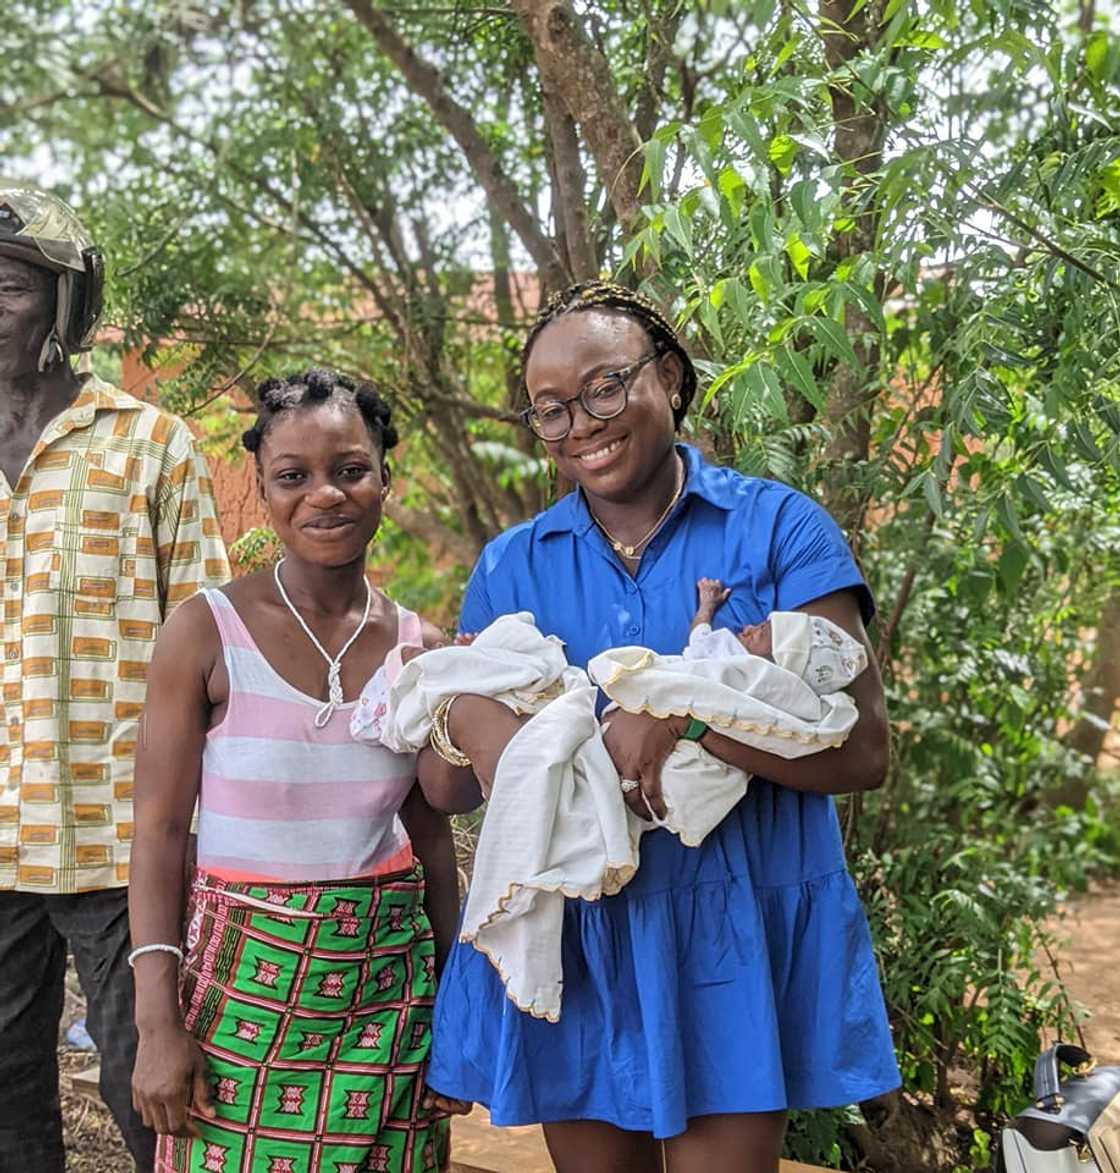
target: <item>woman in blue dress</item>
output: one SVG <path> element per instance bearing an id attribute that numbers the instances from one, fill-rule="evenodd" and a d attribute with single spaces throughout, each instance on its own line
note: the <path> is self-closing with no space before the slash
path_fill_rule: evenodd
<path id="1" fill-rule="evenodd" d="M 541 1122 L 558 1173 L 776 1173 L 788 1109 L 845 1105 L 897 1088 L 899 1081 L 866 921 L 845 863 L 832 795 L 877 788 L 887 768 L 888 732 L 881 683 L 869 645 L 869 667 L 851 689 L 861 717 L 844 747 L 790 762 L 747 747 L 685 719 L 611 713 L 606 741 L 635 810 L 662 813 L 659 768 L 681 737 L 697 738 L 710 753 L 754 775 L 746 797 L 700 847 L 689 849 L 663 829 L 642 838 L 640 870 L 621 894 L 592 903 L 568 901 L 563 935 L 564 1007 L 556 1024 L 522 1014 L 506 997 L 496 971 L 470 944 L 454 947 L 438 993 L 429 1086 L 442 1095 L 484 1103 L 499 1126 Z M 617 286 L 589 282 L 554 298 L 530 334 L 523 354 L 529 423 L 575 490 L 534 519 L 502 534 L 485 548 L 469 582 L 459 627 L 475 633 L 503 613 L 531 610 L 541 630 L 564 639 L 570 662 L 581 666 L 603 649 L 631 643 L 674 654 L 686 643 L 699 577 L 719 578 L 731 591 L 714 624 L 734 629 L 763 621 L 773 609 L 799 609 L 827 617 L 864 642 L 873 601 L 839 529 L 820 506 L 784 485 L 711 465 L 676 435 L 697 385 L 694 370 L 674 331 L 653 304 Z M 498 702 L 463 694 L 445 713 L 439 754 L 423 754 L 420 774 L 430 803 L 451 812 L 476 806 L 519 719 Z"/>

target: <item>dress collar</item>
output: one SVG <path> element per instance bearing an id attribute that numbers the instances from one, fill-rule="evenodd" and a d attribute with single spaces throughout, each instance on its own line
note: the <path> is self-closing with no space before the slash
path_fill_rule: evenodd
<path id="1" fill-rule="evenodd" d="M 676 450 L 684 462 L 685 482 L 681 496 L 682 503 L 688 497 L 697 497 L 721 509 L 728 510 L 733 509 L 736 495 L 728 481 L 725 470 L 720 467 L 709 464 L 697 448 L 686 443 L 677 443 Z M 582 536 L 593 526 L 594 522 L 582 491 L 577 487 L 544 513 L 538 522 L 537 534 L 541 537 L 559 533 L 574 533 Z"/>

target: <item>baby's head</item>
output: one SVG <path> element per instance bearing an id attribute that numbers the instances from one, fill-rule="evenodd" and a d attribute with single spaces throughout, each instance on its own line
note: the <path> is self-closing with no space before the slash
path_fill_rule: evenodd
<path id="1" fill-rule="evenodd" d="M 777 664 L 799 676 L 819 695 L 835 692 L 847 686 L 867 667 L 867 655 L 862 643 L 836 624 L 820 616 L 811 616 L 804 612 L 771 612 L 767 625 L 770 629 L 774 660 Z"/>
<path id="2" fill-rule="evenodd" d="M 475 634 L 457 634 L 450 643 L 445 639 L 441 639 L 437 642 L 429 642 L 427 646 L 411 645 L 401 645 L 400 650 L 401 665 L 404 665 L 428 651 L 442 649 L 451 646 L 469 646 L 475 639 Z"/>
<path id="3" fill-rule="evenodd" d="M 768 619 L 758 624 L 744 626 L 736 635 L 736 637 L 748 653 L 767 659 L 773 659 L 773 649 L 772 628 Z"/>
<path id="4" fill-rule="evenodd" d="M 401 645 L 399 653 L 402 666 L 407 664 L 416 657 L 421 655 L 426 651 L 431 649 L 416 645 Z M 435 645 L 438 646 L 447 646 L 445 645 Z"/>

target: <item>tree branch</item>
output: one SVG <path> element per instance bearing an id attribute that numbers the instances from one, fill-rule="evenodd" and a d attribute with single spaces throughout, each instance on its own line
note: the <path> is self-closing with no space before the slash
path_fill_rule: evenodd
<path id="1" fill-rule="evenodd" d="M 398 34 L 384 13 L 367 0 L 346 0 L 347 6 L 386 56 L 398 69 L 412 92 L 426 102 L 436 119 L 458 144 L 482 187 L 522 242 L 547 282 L 555 288 L 566 283 L 563 265 L 552 243 L 544 234 L 531 211 L 522 201 L 514 183 L 504 174 L 501 163 L 478 129 L 470 113 L 450 95 L 438 70 L 420 57 Z"/>
<path id="2" fill-rule="evenodd" d="M 886 667 L 890 659 L 892 642 L 906 608 L 910 601 L 920 561 L 923 565 L 926 551 L 925 542 L 921 547 L 920 556 L 909 564 L 905 572 L 889 616 L 883 625 L 879 635 L 876 657 L 881 668 Z M 935 519 L 933 513 L 927 513 L 924 530 L 927 540 L 932 531 Z"/>
<path id="3" fill-rule="evenodd" d="M 579 125 L 623 229 L 629 235 L 638 230 L 642 223 L 639 190 L 641 175 L 641 142 L 611 75 L 609 63 L 587 36 L 569 0 L 510 0 L 532 42 L 543 86 L 562 99 L 573 119 Z"/>
<path id="4" fill-rule="evenodd" d="M 645 65 L 641 88 L 635 103 L 634 124 L 640 139 L 645 141 L 651 138 L 657 126 L 665 74 L 674 59 L 673 46 L 686 6 L 678 0 L 671 0 L 657 12 L 651 12 L 649 4 L 643 4 L 647 25 L 646 36 L 647 40 Z"/>
<path id="5" fill-rule="evenodd" d="M 263 339 L 247 363 L 243 365 L 239 371 L 217 389 L 203 402 L 181 413 L 184 417 L 196 416 L 236 386 L 252 369 L 259 361 L 270 344 L 276 329 L 276 321 L 269 326 Z"/>
<path id="6" fill-rule="evenodd" d="M 1120 283 L 1108 277 L 1067 250 L 999 202 L 967 184 L 966 188 L 980 203 L 1018 228 L 1051 254 L 1101 283 L 1116 289 L 1120 289 Z"/>
<path id="7" fill-rule="evenodd" d="M 435 548 L 435 552 L 448 554 L 461 564 L 471 565 L 478 556 L 478 548 L 470 539 L 442 524 L 429 512 L 411 508 L 390 497 L 384 504 L 384 513 L 407 533 L 421 539 Z"/>
<path id="8" fill-rule="evenodd" d="M 599 268 L 594 248 L 589 234 L 585 191 L 586 177 L 581 157 L 577 128 L 563 101 L 545 84 L 542 88 L 543 109 L 550 140 L 554 198 L 558 222 L 571 280 L 580 281 L 598 276 Z"/>

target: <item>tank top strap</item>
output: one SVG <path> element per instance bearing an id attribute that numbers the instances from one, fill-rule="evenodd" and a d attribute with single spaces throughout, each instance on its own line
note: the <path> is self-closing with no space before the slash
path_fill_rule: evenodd
<path id="1" fill-rule="evenodd" d="M 423 646 L 423 641 L 422 623 L 418 615 L 399 604 L 395 604 L 398 614 L 398 624 L 397 643 L 410 646 Z"/>
<path id="2" fill-rule="evenodd" d="M 248 631 L 228 596 L 217 587 L 206 587 L 201 592 L 209 606 L 223 645 L 244 645 L 248 643 Z"/>

